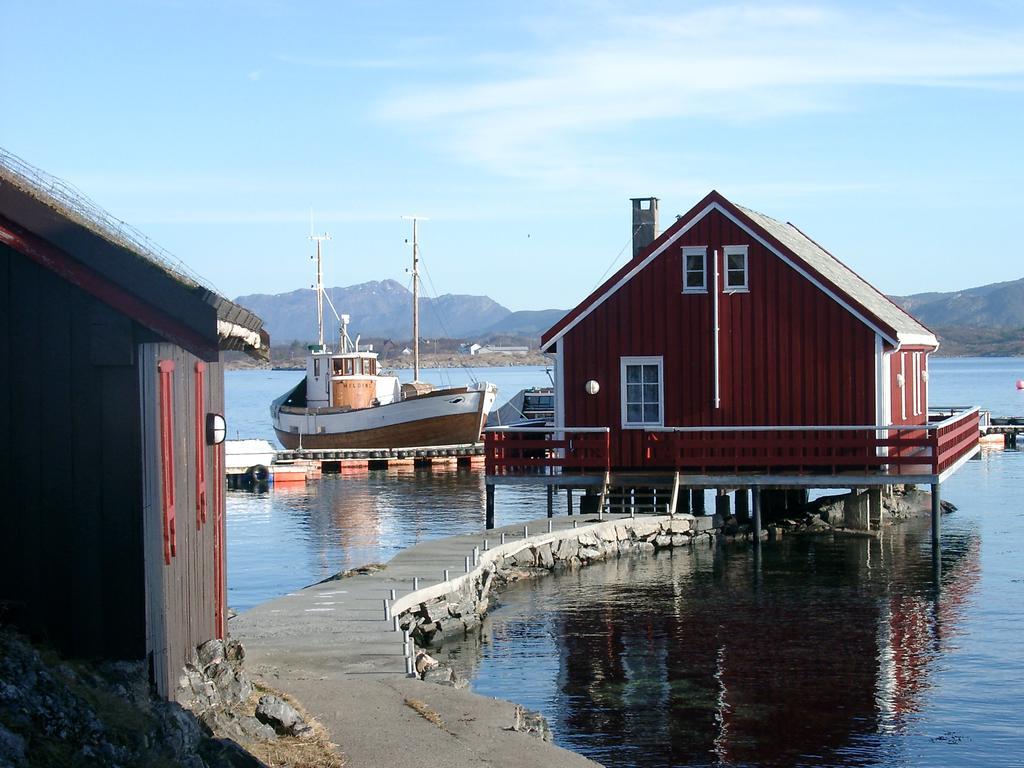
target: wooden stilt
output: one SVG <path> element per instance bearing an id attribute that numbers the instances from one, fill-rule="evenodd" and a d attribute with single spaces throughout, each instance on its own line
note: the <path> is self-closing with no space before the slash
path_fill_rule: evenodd
<path id="1" fill-rule="evenodd" d="M 752 499 L 753 525 L 753 532 L 755 544 L 759 545 L 761 540 L 761 529 L 762 525 L 761 516 L 761 490 L 758 488 L 753 488 L 751 493 Z"/>
<path id="2" fill-rule="evenodd" d="M 489 483 L 485 485 L 486 499 L 486 514 L 485 529 L 494 529 L 495 490 L 495 486 Z"/>
<path id="3" fill-rule="evenodd" d="M 554 512 L 554 491 L 555 489 L 553 485 L 547 485 L 547 517 L 552 519 Z"/>

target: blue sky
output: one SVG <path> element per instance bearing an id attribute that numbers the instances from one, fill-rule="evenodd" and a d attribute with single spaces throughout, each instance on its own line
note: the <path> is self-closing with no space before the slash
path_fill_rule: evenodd
<path id="1" fill-rule="evenodd" d="M 664 227 L 714 187 L 736 202 L 793 222 L 887 293 L 958 289 L 1024 276 L 1018 241 L 1024 198 L 1024 3 L 999 1 L 943 4 L 518 2 L 514 3 L 215 2 L 157 1 L 84 3 L 2 0 L 0 26 L 7 29 L 0 52 L 0 146 L 66 181 L 164 246 L 225 295 L 280 292 L 310 285 L 309 210 L 316 210 L 317 229 L 329 231 L 327 282 L 340 285 L 390 277 L 407 284 L 409 213 L 428 216 L 421 230 L 424 260 L 437 292 L 487 294 L 514 310 L 572 306 L 628 256 L 630 196 L 659 196 Z"/>

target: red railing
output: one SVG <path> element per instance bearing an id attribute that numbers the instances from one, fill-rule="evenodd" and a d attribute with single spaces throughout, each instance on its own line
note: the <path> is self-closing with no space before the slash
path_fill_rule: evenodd
<path id="1" fill-rule="evenodd" d="M 645 456 L 648 466 L 703 473 L 751 471 L 781 473 L 821 473 L 847 471 L 883 472 L 887 474 L 941 474 L 974 449 L 979 438 L 979 411 L 975 408 L 921 425 L 738 427 L 691 427 L 669 428 L 648 431 Z"/>
<path id="2" fill-rule="evenodd" d="M 610 468 L 610 431 L 607 427 L 558 430 L 542 427 L 512 427 L 492 427 L 485 432 L 485 467 L 487 475 L 530 474 L 554 474 L 556 470 L 586 472 L 607 472 Z"/>
<path id="3" fill-rule="evenodd" d="M 647 430 L 643 466 L 627 469 L 664 469 L 703 474 L 753 472 L 780 474 L 820 474 L 856 471 L 894 475 L 941 475 L 977 447 L 979 435 L 979 410 L 973 408 L 950 410 L 922 425 L 677 427 Z M 609 471 L 611 467 L 611 437 L 609 428 L 579 428 L 557 431 L 545 427 L 511 427 L 490 428 L 485 432 L 486 470 L 489 475 L 553 474 L 559 471 Z"/>

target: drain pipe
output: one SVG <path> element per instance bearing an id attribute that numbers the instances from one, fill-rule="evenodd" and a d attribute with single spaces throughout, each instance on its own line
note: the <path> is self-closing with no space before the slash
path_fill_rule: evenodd
<path id="1" fill-rule="evenodd" d="M 713 252 L 713 342 L 714 408 L 720 409 L 720 361 L 719 338 L 720 334 L 719 311 L 719 277 L 718 252 L 716 248 Z"/>

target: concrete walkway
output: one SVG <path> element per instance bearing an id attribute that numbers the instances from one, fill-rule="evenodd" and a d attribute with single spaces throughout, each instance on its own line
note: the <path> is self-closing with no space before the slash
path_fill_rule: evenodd
<path id="1" fill-rule="evenodd" d="M 457 590 L 469 571 L 476 570 L 474 550 L 485 560 L 567 534 L 577 524 L 580 532 L 602 526 L 596 515 L 537 519 L 525 525 L 511 526 L 424 542 L 398 554 L 380 571 L 321 583 L 263 604 L 231 619 L 228 632 L 246 646 L 246 669 L 295 697 L 326 726 L 352 766 L 447 766 L 575 766 L 595 763 L 530 736 L 508 730 L 515 718 L 514 704 L 406 677 L 406 656 L 403 635 L 386 615 L 384 601 L 396 592 L 391 606 L 396 614 L 431 599 Z M 409 698 L 425 704 L 443 723 L 443 727 L 427 720 L 407 704 Z M 629 516 L 603 515 L 603 523 Z"/>

